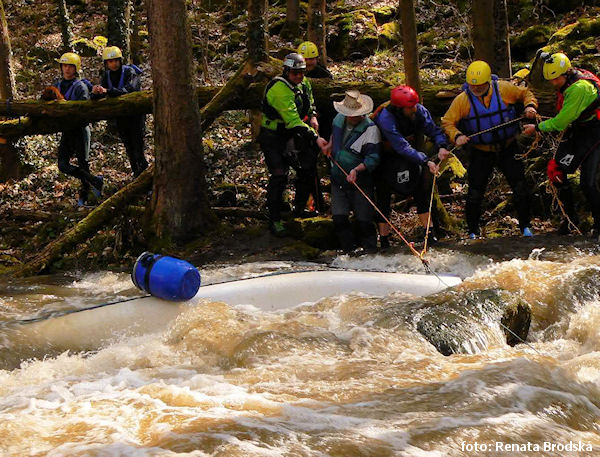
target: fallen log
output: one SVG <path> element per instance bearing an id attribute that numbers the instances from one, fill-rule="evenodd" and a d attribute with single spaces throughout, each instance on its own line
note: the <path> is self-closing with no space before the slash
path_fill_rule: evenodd
<path id="1" fill-rule="evenodd" d="M 88 101 L 54 101 L 24 100 L 12 101 L 0 100 L 0 116 L 19 117 L 18 119 L 0 122 L 0 136 L 11 137 L 40 134 L 56 133 L 85 123 L 136 114 L 152 113 L 152 91 L 141 91 L 119 97 Z M 196 95 L 200 107 L 207 107 L 202 111 L 207 120 L 215 118 L 224 111 L 235 110 L 260 109 L 266 81 L 246 85 L 238 79 L 234 85 L 236 93 L 242 93 L 244 96 L 231 96 L 227 91 L 223 91 L 224 86 L 212 87 L 201 87 L 197 89 Z M 359 82 L 320 80 L 313 80 L 312 85 L 317 107 L 331 104 L 333 100 L 340 100 L 346 90 L 357 89 L 373 98 L 376 105 L 388 100 L 390 87 L 383 82 Z M 433 114 L 439 116 L 444 113 L 456 92 L 456 86 L 429 86 L 423 89 L 423 102 Z M 220 91 L 222 95 L 206 106 Z M 444 91 L 442 96 L 437 96 L 440 90 Z"/>
<path id="2" fill-rule="evenodd" d="M 150 166 L 135 180 L 103 202 L 76 225 L 59 238 L 50 243 L 34 258 L 16 269 L 5 272 L 13 274 L 18 277 L 34 275 L 42 271 L 67 250 L 93 236 L 101 226 L 114 217 L 116 213 L 127 205 L 130 200 L 151 189 L 154 166 Z"/>

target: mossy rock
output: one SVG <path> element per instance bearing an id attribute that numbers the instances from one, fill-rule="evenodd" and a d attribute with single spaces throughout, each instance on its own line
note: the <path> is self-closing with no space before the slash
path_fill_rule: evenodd
<path id="1" fill-rule="evenodd" d="M 315 217 L 304 219 L 292 219 L 286 223 L 286 228 L 289 232 L 291 236 L 301 240 L 311 246 L 321 249 L 330 249 L 336 245 L 336 238 L 333 223 L 331 219 L 323 217 Z"/>
<path id="2" fill-rule="evenodd" d="M 380 49 L 388 49 L 393 47 L 401 43 L 401 30 L 398 22 L 394 21 L 383 24 L 379 29 L 378 35 L 379 45 Z"/>
<path id="3" fill-rule="evenodd" d="M 331 30 L 328 36 L 327 47 L 328 53 L 333 59 L 340 60 L 364 57 L 374 54 L 379 44 L 377 24 L 373 13 L 366 10 L 358 10 L 353 12 L 341 14 L 331 17 L 329 24 Z"/>
<path id="4" fill-rule="evenodd" d="M 546 45 L 546 44 L 553 34 L 553 30 L 550 26 L 544 25 L 535 25 L 528 28 L 520 35 L 511 39 L 511 57 L 517 60 L 528 61 L 535 57 L 536 51 L 540 48 Z"/>
<path id="5" fill-rule="evenodd" d="M 52 61 L 59 58 L 61 54 L 59 50 L 55 49 L 49 49 L 37 46 L 34 46 L 28 49 L 28 57 L 36 57 L 45 61 Z"/>
<path id="6" fill-rule="evenodd" d="M 301 241 L 297 241 L 284 247 L 280 248 L 281 253 L 285 254 L 294 255 L 298 256 L 302 258 L 311 260 L 319 257 L 321 252 L 319 248 L 314 247 L 305 242 Z"/>
<path id="7" fill-rule="evenodd" d="M 387 5 L 382 7 L 376 8 L 372 10 L 375 16 L 377 23 L 380 24 L 386 23 L 392 20 L 396 17 L 397 13 L 397 9 L 395 7 Z"/>
<path id="8" fill-rule="evenodd" d="M 72 43 L 76 53 L 83 57 L 94 57 L 98 55 L 98 49 L 96 45 L 90 40 L 86 38 L 79 38 Z"/>

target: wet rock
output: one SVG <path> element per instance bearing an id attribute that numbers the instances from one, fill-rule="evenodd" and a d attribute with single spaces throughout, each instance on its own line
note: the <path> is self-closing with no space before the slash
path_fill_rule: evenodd
<path id="1" fill-rule="evenodd" d="M 508 344 L 512 346 L 526 340 L 531 320 L 531 309 L 529 305 L 517 296 L 507 291 L 498 289 L 488 289 L 486 290 L 470 291 L 465 294 L 445 296 L 439 294 L 431 298 L 431 302 L 425 305 L 416 324 L 417 329 L 440 353 L 447 355 L 458 353 L 475 353 L 485 350 L 493 343 L 500 343 L 504 340 Z"/>

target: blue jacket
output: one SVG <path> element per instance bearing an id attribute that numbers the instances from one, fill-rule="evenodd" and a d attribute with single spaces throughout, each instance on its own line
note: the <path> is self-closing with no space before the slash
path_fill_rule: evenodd
<path id="1" fill-rule="evenodd" d="M 72 101 L 89 100 L 90 96 L 88 85 L 82 80 L 78 78 L 75 78 L 70 80 L 60 79 L 56 80 L 53 84 L 53 86 L 57 87 L 66 100 Z"/>
<path id="2" fill-rule="evenodd" d="M 400 109 L 388 106 L 380 111 L 375 120 L 381 131 L 383 136 L 389 143 L 394 152 L 401 156 L 410 162 L 417 164 L 422 164 L 428 161 L 427 156 L 422 152 L 415 149 L 410 143 L 416 133 L 424 133 L 438 148 L 443 147 L 447 147 L 448 141 L 441 128 L 435 124 L 428 110 L 422 104 L 416 104 L 417 108 L 414 120 L 408 118 L 402 114 Z"/>
<path id="3" fill-rule="evenodd" d="M 372 182 L 371 178 L 371 174 L 378 165 L 380 161 L 381 137 L 379 130 L 373 121 L 366 116 L 364 120 L 354 127 L 344 143 L 343 142 L 344 133 L 346 125 L 346 117 L 341 114 L 337 114 L 333 121 L 332 130 L 332 157 L 346 172 L 350 172 L 354 168 L 362 163 L 366 166 L 367 171 L 358 174 L 358 183 L 366 184 Z M 349 185 L 346 180 L 346 176 L 342 172 L 335 164 L 332 164 L 331 175 L 332 182 L 338 185 Z"/>
<path id="4" fill-rule="evenodd" d="M 102 74 L 100 85 L 107 90 L 106 96 L 114 97 L 141 90 L 141 78 L 140 76 L 142 72 L 137 66 L 131 65 L 122 65 L 120 69 L 114 72 L 108 69 L 105 69 Z M 92 99 L 96 99 L 104 97 L 104 94 L 92 94 Z"/>

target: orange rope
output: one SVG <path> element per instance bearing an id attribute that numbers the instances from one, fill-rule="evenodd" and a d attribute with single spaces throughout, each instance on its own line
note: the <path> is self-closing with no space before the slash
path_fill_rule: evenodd
<path id="1" fill-rule="evenodd" d="M 428 272 L 431 271 L 427 261 L 423 258 L 421 254 L 417 251 L 411 243 L 409 243 L 399 230 L 392 223 L 381 211 L 377 206 L 361 188 L 356 182 L 353 182 L 354 185 L 365 198 L 373 207 L 384 220 L 390 227 L 402 240 L 409 248 L 414 255 L 422 262 Z M 346 177 L 348 177 L 348 174 L 331 155 L 330 160 L 341 170 Z"/>

